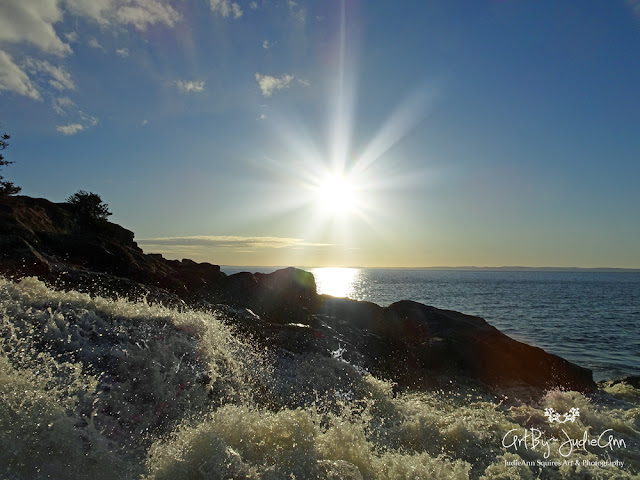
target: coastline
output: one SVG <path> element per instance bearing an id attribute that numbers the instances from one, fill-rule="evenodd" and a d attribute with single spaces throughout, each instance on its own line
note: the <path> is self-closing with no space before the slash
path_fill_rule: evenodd
<path id="1" fill-rule="evenodd" d="M 328 266 L 310 266 L 296 265 L 295 267 L 305 270 L 323 268 L 346 268 L 375 270 L 442 271 L 485 271 L 489 272 L 496 271 L 511 271 L 515 272 L 524 271 L 574 272 L 615 273 L 640 273 L 640 268 L 604 267 L 538 267 L 516 266 L 485 266 L 481 267 L 477 266 L 459 266 L 455 267 L 449 266 L 415 267 L 397 267 L 391 266 L 379 267 L 357 266 L 336 267 Z M 221 269 L 249 269 L 245 271 L 272 271 L 287 267 L 281 265 L 277 266 L 269 265 L 254 266 L 242 265 L 227 265 L 221 264 Z"/>
<path id="2" fill-rule="evenodd" d="M 640 432 L 626 426 L 626 414 L 637 404 L 637 388 L 628 381 L 595 384 L 590 370 L 505 335 L 479 317 L 407 300 L 385 306 L 318 294 L 313 274 L 291 267 L 268 273 L 224 274 L 219 266 L 143 253 L 134 241 L 134 233 L 112 223 L 86 224 L 68 206 L 21 197 L 3 201 L 0 214 L 3 274 L 13 280 L 0 279 L 1 376 L 0 414 L 0 462 L 9 478 L 140 478 L 158 480 L 208 475 L 224 478 L 285 478 L 293 473 L 302 478 L 386 479 L 425 478 L 478 478 L 495 475 L 514 475 L 514 467 L 539 476 L 543 467 L 559 474 L 566 466 L 507 464 L 544 455 L 535 443 L 526 451 L 500 442 L 505 433 L 548 421 L 544 414 L 552 408 L 567 416 L 568 406 L 584 413 L 575 424 L 562 424 L 571 439 L 579 442 L 584 429 L 614 428 L 617 441 L 609 455 L 620 463 L 600 466 L 603 452 L 574 450 L 570 455 L 582 467 L 618 478 L 629 478 L 640 471 L 633 449 L 640 443 Z M 559 460 L 560 453 L 553 453 L 550 462 Z"/>

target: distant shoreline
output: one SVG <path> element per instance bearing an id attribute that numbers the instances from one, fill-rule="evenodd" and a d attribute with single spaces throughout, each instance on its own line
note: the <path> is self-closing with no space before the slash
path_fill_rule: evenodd
<path id="1" fill-rule="evenodd" d="M 476 271 L 517 272 L 534 271 L 557 272 L 567 272 L 578 273 L 582 272 L 589 273 L 640 273 L 640 268 L 599 267 L 537 267 L 515 266 L 486 267 L 468 266 L 453 267 L 449 266 L 425 267 L 365 267 L 361 266 L 341 267 L 298 266 L 304 270 L 319 268 L 351 268 L 375 270 L 396 270 L 419 271 Z M 282 266 L 227 265 L 220 265 L 222 269 L 227 268 L 237 269 L 244 268 L 277 269 L 284 267 Z"/>

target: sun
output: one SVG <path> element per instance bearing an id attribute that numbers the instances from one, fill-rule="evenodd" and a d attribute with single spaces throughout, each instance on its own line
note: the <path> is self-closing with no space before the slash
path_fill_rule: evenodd
<path id="1" fill-rule="evenodd" d="M 357 193 L 358 189 L 356 182 L 347 175 L 330 173 L 320 179 L 315 187 L 315 201 L 320 210 L 325 214 L 329 216 L 340 216 L 353 212 L 357 209 L 358 201 L 358 197 Z"/>

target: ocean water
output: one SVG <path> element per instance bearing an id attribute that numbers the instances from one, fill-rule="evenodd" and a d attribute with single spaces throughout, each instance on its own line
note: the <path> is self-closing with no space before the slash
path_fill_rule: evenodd
<path id="1" fill-rule="evenodd" d="M 11 480 L 68 479 L 183 479 L 308 480 L 505 479 L 632 479 L 640 475 L 640 390 L 626 383 L 603 384 L 595 394 L 551 390 L 538 400 L 524 402 L 457 383 L 446 390 L 423 392 L 394 391 L 393 385 L 349 365 L 340 355 L 298 354 L 260 350 L 228 325 L 224 313 L 169 309 L 142 301 L 132 302 L 52 290 L 36 279 L 30 277 L 17 283 L 0 278 L 0 478 Z"/>
<path id="2" fill-rule="evenodd" d="M 486 271 L 369 269 L 343 268 L 309 268 L 316 278 L 318 292 L 372 302 L 385 306 L 397 301 L 407 299 L 444 309 L 448 309 L 479 316 L 512 338 L 537 346 L 593 370 L 595 380 L 613 379 L 629 375 L 640 375 L 640 273 L 633 272 L 559 271 Z M 230 267 L 222 270 L 228 273 L 240 271 L 273 271 L 252 267 Z"/>

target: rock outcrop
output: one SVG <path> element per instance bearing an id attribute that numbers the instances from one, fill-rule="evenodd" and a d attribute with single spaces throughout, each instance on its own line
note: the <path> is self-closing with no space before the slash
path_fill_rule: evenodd
<path id="1" fill-rule="evenodd" d="M 593 388 L 592 372 L 538 348 L 514 340 L 504 334 L 481 318 L 453 311 L 443 310 L 411 301 L 399 301 L 385 308 L 365 302 L 352 302 L 339 299 L 325 300 L 321 308 L 322 319 L 331 327 L 342 332 L 346 353 L 353 343 L 354 350 L 368 353 L 365 358 L 370 363 L 363 366 L 404 385 L 413 386 L 429 386 L 454 377 L 464 377 L 476 379 L 487 385 L 498 387 L 505 385 L 534 387 L 543 390 L 556 387 L 584 391 Z"/>
<path id="2" fill-rule="evenodd" d="M 511 339 L 478 317 L 442 310 L 409 301 L 401 301 L 384 308 L 374 304 L 318 295 L 313 275 L 293 267 L 269 274 L 244 273 L 228 276 L 221 272 L 219 266 L 187 260 L 168 260 L 157 254 L 145 254 L 135 242 L 133 232 L 106 221 L 90 221 L 78 214 L 72 205 L 51 203 L 47 200 L 18 196 L 0 198 L 0 274 L 10 278 L 34 276 L 58 288 L 79 290 L 106 296 L 123 296 L 134 299 L 141 297 L 171 305 L 187 305 L 221 311 L 241 331 L 275 352 L 297 354 L 316 353 L 338 357 L 356 367 L 392 380 L 400 386 L 419 388 L 439 386 L 454 379 L 479 382 L 493 388 L 520 386 L 542 390 L 557 387 L 585 391 L 595 388 L 590 371 L 542 350 Z"/>
<path id="3" fill-rule="evenodd" d="M 47 282 L 62 288 L 76 288 L 94 293 L 121 295 L 134 298 L 144 295 L 168 301 L 173 295 L 173 303 L 187 299 L 192 300 L 202 293 L 219 284 L 225 277 L 219 266 L 187 260 L 179 261 L 166 260 L 160 255 L 147 255 L 136 245 L 133 232 L 111 222 L 87 219 L 72 205 L 64 203 L 54 203 L 44 199 L 17 196 L 0 198 L 0 274 L 13 278 L 36 276 Z"/>

